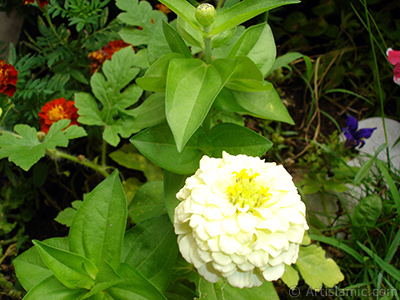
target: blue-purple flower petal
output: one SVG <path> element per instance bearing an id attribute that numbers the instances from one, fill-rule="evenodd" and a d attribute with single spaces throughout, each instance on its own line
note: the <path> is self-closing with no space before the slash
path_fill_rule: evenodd
<path id="1" fill-rule="evenodd" d="M 349 115 L 347 115 L 347 121 L 346 125 L 347 127 L 350 131 L 351 132 L 355 132 L 358 128 L 358 121 L 353 117 Z"/>
<path id="2" fill-rule="evenodd" d="M 356 137 L 354 138 L 359 139 L 366 138 L 370 138 L 373 132 L 373 131 L 377 129 L 377 127 L 373 128 L 365 128 L 359 129 L 356 133 Z"/>

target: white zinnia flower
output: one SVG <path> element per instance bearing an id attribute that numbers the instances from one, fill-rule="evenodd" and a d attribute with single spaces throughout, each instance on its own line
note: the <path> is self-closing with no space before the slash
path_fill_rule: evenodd
<path id="1" fill-rule="evenodd" d="M 257 157 L 251 157 L 244 155 L 233 156 L 224 152 L 222 160 L 205 156 L 200 160 L 200 167 L 195 174 L 187 179 L 185 185 L 177 194 L 177 198 L 182 201 L 175 209 L 174 224 L 180 251 L 183 257 L 196 268 L 205 279 L 213 283 L 217 282 L 222 275 L 232 286 L 241 288 L 259 286 L 266 280 L 271 281 L 279 279 L 285 271 L 285 265 L 291 265 L 297 261 L 299 246 L 308 227 L 305 217 L 305 207 L 289 174 L 284 168 L 273 163 L 267 163 Z"/>

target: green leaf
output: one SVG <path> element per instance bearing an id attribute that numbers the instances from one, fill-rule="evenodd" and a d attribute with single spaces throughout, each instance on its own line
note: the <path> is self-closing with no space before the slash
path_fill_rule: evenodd
<path id="1" fill-rule="evenodd" d="M 176 53 L 170 53 L 164 55 L 150 66 L 147 70 L 143 77 L 137 78 L 136 82 L 139 86 L 145 90 L 149 91 L 160 92 L 165 92 L 167 74 L 168 72 L 168 67 L 172 59 L 183 58 L 182 54 Z"/>
<path id="2" fill-rule="evenodd" d="M 279 300 L 279 297 L 276 291 L 272 282 L 265 281 L 260 287 L 247 288 L 241 289 L 233 287 L 228 284 L 225 279 L 220 279 L 217 283 L 213 284 L 201 278 L 199 282 L 198 288 L 199 298 L 194 299 L 221 300 L 227 299 L 244 300 Z"/>
<path id="3" fill-rule="evenodd" d="M 382 259 L 376 254 L 364 245 L 357 241 L 358 246 L 366 252 L 380 267 L 397 281 L 399 282 L 400 280 L 400 271 L 393 266 L 386 262 Z"/>
<path id="4" fill-rule="evenodd" d="M 130 141 L 143 155 L 162 168 L 178 174 L 191 174 L 195 172 L 199 165 L 199 162 L 202 156 L 202 152 L 197 147 L 197 143 L 194 138 L 190 141 L 188 143 L 183 151 L 179 153 L 176 148 L 176 145 L 170 129 L 167 124 L 163 123 L 147 129 L 137 134 L 130 139 Z"/>
<path id="5" fill-rule="evenodd" d="M 256 117 L 294 124 L 293 120 L 290 116 L 285 106 L 282 102 L 276 90 L 272 89 L 267 91 L 255 92 L 243 92 L 235 91 L 225 88 L 224 88 L 219 94 L 215 102 L 215 107 L 222 110 L 225 110 L 242 114 L 248 114 Z"/>
<path id="6" fill-rule="evenodd" d="M 65 226 L 69 227 L 72 225 L 72 221 L 74 217 L 82 202 L 81 200 L 76 200 L 71 203 L 72 207 L 68 207 L 65 209 L 59 212 L 57 216 L 54 220 Z"/>
<path id="7" fill-rule="evenodd" d="M 393 179 L 384 163 L 380 162 L 382 161 L 377 160 L 377 164 L 385 179 L 389 187 L 389 190 L 392 196 L 392 198 L 396 207 L 398 215 L 399 213 L 400 215 L 400 197 L 399 190 L 397 189 Z"/>
<path id="8" fill-rule="evenodd" d="M 163 181 L 152 181 L 154 182 L 149 182 L 140 187 L 134 197 L 128 208 L 128 214 L 135 224 L 137 224 L 149 219 L 157 217 L 166 213 L 166 209 L 164 204 L 163 191 Z"/>
<path id="9" fill-rule="evenodd" d="M 262 156 L 272 146 L 272 142 L 251 130 L 239 125 L 227 123 L 222 123 L 213 127 L 209 135 L 209 139 L 212 147 L 212 157 L 222 157 L 222 152 L 225 151 L 232 155 L 245 154 L 251 156 Z"/>
<path id="10" fill-rule="evenodd" d="M 200 126 L 205 118 L 214 100 L 225 84 L 231 75 L 235 68 L 236 64 L 234 60 L 224 59 L 217 60 L 209 65 L 198 59 L 174 59 L 169 63 L 167 78 L 166 101 L 166 114 L 167 120 L 173 134 L 179 152 L 180 153 L 190 138 Z"/>
<path id="11" fill-rule="evenodd" d="M 372 194 L 360 200 L 359 204 L 358 204 L 354 210 L 352 218 L 352 239 L 357 240 L 361 234 L 362 235 L 365 230 L 369 230 L 375 227 L 375 225 L 381 213 L 382 209 L 382 201 L 380 197 L 376 194 Z"/>
<path id="12" fill-rule="evenodd" d="M 149 44 L 156 27 L 156 23 L 161 19 L 167 20 L 167 18 L 164 14 L 157 10 L 153 10 L 151 4 L 146 1 L 141 1 L 135 0 L 129 1 L 129 5 L 125 0 L 119 0 L 115 3 L 120 9 L 127 12 L 119 14 L 117 18 L 130 26 L 125 26 L 120 30 L 119 34 L 124 41 L 136 46 Z M 140 29 L 136 27 L 142 27 Z"/>
<path id="13" fill-rule="evenodd" d="M 209 34 L 211 35 L 227 30 L 240 24 L 260 14 L 283 5 L 290 4 L 301 3 L 297 0 L 244 0 L 237 4 L 223 11 L 218 13 L 215 22 L 211 25 L 211 29 Z"/>
<path id="14" fill-rule="evenodd" d="M 22 299 L 27 300 L 50 300 L 48 299 L 57 300 L 76 300 L 86 293 L 87 293 L 87 289 L 71 289 L 65 286 L 52 275 L 41 282 L 28 292 L 26 296 Z"/>
<path id="15" fill-rule="evenodd" d="M 291 70 L 291 66 L 290 68 L 289 64 L 298 59 L 303 57 L 304 56 L 300 53 L 296 52 L 290 52 L 292 53 L 287 53 L 277 58 L 276 59 L 273 64 L 271 68 L 268 73 L 269 74 L 275 70 L 284 67 L 290 70 Z"/>
<path id="16" fill-rule="evenodd" d="M 197 47 L 202 48 L 204 47 L 204 40 L 201 31 L 198 30 L 194 28 L 183 18 L 179 16 L 178 16 L 176 25 L 177 29 L 178 32 L 183 39 L 189 44 Z"/>
<path id="17" fill-rule="evenodd" d="M 225 87 L 231 89 L 231 90 L 247 92 L 265 91 L 273 89 L 272 83 L 263 84 L 264 78 L 260 71 L 253 61 L 249 58 L 245 56 L 239 56 L 234 59 L 238 62 L 234 71 L 227 82 Z"/>
<path id="18" fill-rule="evenodd" d="M 167 42 L 171 51 L 171 52 L 183 54 L 182 55 L 187 58 L 191 58 L 193 56 L 192 55 L 189 49 L 184 42 L 181 37 L 173 27 L 166 22 L 162 22 L 162 28 Z"/>
<path id="19" fill-rule="evenodd" d="M 233 58 L 236 56 L 246 56 L 252 60 L 256 65 L 261 72 L 263 77 L 266 75 L 273 65 L 275 60 L 276 54 L 276 48 L 274 38 L 270 27 L 266 22 L 261 24 L 255 25 L 248 28 L 242 35 L 236 43 L 230 52 L 228 56 L 229 58 Z"/>
<path id="20" fill-rule="evenodd" d="M 18 166 L 27 171 L 45 155 L 45 149 L 53 150 L 57 147 L 67 147 L 70 139 L 85 136 L 86 132 L 82 129 L 76 129 L 77 125 L 72 125 L 73 129 L 61 131 L 70 124 L 70 120 L 64 119 L 52 124 L 49 131 L 42 143 L 38 139 L 36 129 L 33 128 L 27 125 L 19 124 L 15 125 L 14 131 L 20 135 L 9 132 L 4 132 L 0 137 L 0 158 L 8 157 L 9 161 L 14 163 Z"/>
<path id="21" fill-rule="evenodd" d="M 167 215 L 164 215 L 141 222 L 128 231 L 125 236 L 122 258 L 123 262 L 128 264 L 142 274 L 161 291 L 165 290 L 169 283 L 169 279 L 176 261 L 178 250 L 174 229 Z"/>
<path id="22" fill-rule="evenodd" d="M 13 262 L 18 279 L 21 284 L 26 291 L 29 291 L 37 285 L 42 281 L 49 277 L 53 274 L 43 260 L 38 251 L 38 248 L 32 247 L 26 251 L 13 260 Z M 68 238 L 51 238 L 41 242 L 47 245 L 59 248 L 65 250 L 69 250 Z"/>
<path id="23" fill-rule="evenodd" d="M 118 300 L 149 300 L 147 299 L 156 300 L 167 300 L 157 288 L 153 285 L 140 273 L 135 269 L 127 264 L 123 263 L 119 270 L 119 274 L 123 277 L 124 281 L 118 285 L 114 286 L 107 290 L 107 294 L 113 299 Z"/>
<path id="24" fill-rule="evenodd" d="M 294 266 L 286 265 L 285 266 L 285 272 L 281 278 L 281 279 L 289 288 L 293 288 L 297 286 L 300 278 L 298 272 L 292 267 Z"/>
<path id="25" fill-rule="evenodd" d="M 71 289 L 75 289 L 80 288 L 89 289 L 93 287 L 95 283 L 94 279 L 99 271 L 92 262 L 86 258 L 78 254 L 47 245 L 38 241 L 33 240 L 34 245 L 36 246 L 42 258 L 48 267 L 59 281 L 67 287 Z"/>
<path id="26" fill-rule="evenodd" d="M 82 124 L 103 126 L 104 124 L 102 114 L 99 109 L 96 101 L 94 97 L 87 93 L 79 92 L 81 93 L 75 93 L 75 100 L 74 98 L 76 108 L 78 108 L 78 112 L 79 116 L 78 121 Z"/>
<path id="27" fill-rule="evenodd" d="M 165 170 L 164 175 L 164 198 L 165 206 L 167 210 L 169 217 L 172 223 L 174 222 L 174 213 L 176 206 L 178 206 L 180 202 L 176 197 L 176 195 L 179 191 L 184 185 L 185 181 L 188 176 L 184 175 L 176 174 Z"/>
<path id="28" fill-rule="evenodd" d="M 180 17 L 184 19 L 187 22 L 194 28 L 198 30 L 201 30 L 202 26 L 198 22 L 195 17 L 195 14 L 196 8 L 194 7 L 185 0 L 162 0 L 158 2 L 160 2 L 167 6 L 170 9 Z"/>
<path id="29" fill-rule="evenodd" d="M 336 263 L 330 258 L 325 258 L 325 252 L 322 248 L 315 245 L 311 245 L 306 247 L 300 247 L 298 261 L 297 259 L 296 265 L 305 282 L 314 290 L 320 290 L 324 285 L 330 289 L 344 279 L 344 277 Z"/>
<path id="30" fill-rule="evenodd" d="M 113 152 L 109 155 L 112 159 L 120 165 L 130 169 L 142 171 L 148 181 L 153 181 L 162 180 L 162 169 L 142 155 L 138 153 L 135 147 L 130 144 L 126 144 L 120 149 Z"/>
<path id="31" fill-rule="evenodd" d="M 102 182 L 90 193 L 85 198 L 74 219 L 70 231 L 69 239 L 70 245 L 70 250 L 91 260 L 99 270 L 105 260 L 116 270 L 120 263 L 120 259 L 123 237 L 125 230 L 127 218 L 127 204 L 123 188 L 119 178 L 118 171 L 114 171 L 111 175 Z"/>

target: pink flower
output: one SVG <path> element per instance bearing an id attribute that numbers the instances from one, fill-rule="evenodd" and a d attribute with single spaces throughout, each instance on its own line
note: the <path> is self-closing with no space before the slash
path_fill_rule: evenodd
<path id="1" fill-rule="evenodd" d="M 394 78 L 394 82 L 400 85 L 400 51 L 392 50 L 394 49 L 390 48 L 387 51 L 387 53 L 388 59 L 391 64 L 395 66 L 393 70 Z"/>

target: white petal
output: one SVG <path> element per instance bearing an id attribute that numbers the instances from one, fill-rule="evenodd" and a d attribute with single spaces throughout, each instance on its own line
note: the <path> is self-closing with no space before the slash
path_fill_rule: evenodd
<path id="1" fill-rule="evenodd" d="M 212 237 L 218 236 L 219 235 L 223 235 L 224 233 L 224 232 L 221 227 L 221 221 L 217 220 L 216 221 L 206 222 L 205 223 L 205 229 L 208 234 Z"/>
<path id="2" fill-rule="evenodd" d="M 237 271 L 232 275 L 226 278 L 228 282 L 231 286 L 241 288 L 250 288 L 256 286 L 256 287 L 261 285 L 264 281 L 264 279 L 259 275 L 255 274 L 252 272 L 245 272 Z"/>
<path id="3" fill-rule="evenodd" d="M 213 268 L 212 264 L 211 262 L 203 265 L 199 268 L 198 269 L 199 274 L 205 278 L 208 281 L 212 283 L 216 283 L 220 278 L 220 272 L 219 272 Z"/>
<path id="4" fill-rule="evenodd" d="M 197 249 L 198 249 L 197 247 L 192 245 L 189 252 L 192 264 L 193 264 L 196 269 L 200 268 L 205 262 L 199 255 Z"/>
<path id="5" fill-rule="evenodd" d="M 203 212 L 202 212 L 205 218 L 210 221 L 223 219 L 223 216 L 220 208 L 214 205 L 208 205 Z"/>
<path id="6" fill-rule="evenodd" d="M 192 228 L 194 228 L 198 226 L 200 222 L 204 222 L 204 219 L 202 215 L 198 214 L 193 214 L 190 219 L 189 226 Z"/>
<path id="7" fill-rule="evenodd" d="M 259 250 L 251 253 L 248 257 L 249 262 L 259 268 L 263 267 L 267 265 L 269 259 L 269 255 L 266 251 L 260 250 Z"/>
<path id="8" fill-rule="evenodd" d="M 207 222 L 204 221 L 204 218 L 198 225 L 194 230 L 193 228 L 193 234 L 194 232 L 195 236 L 204 241 L 205 241 L 209 240 L 210 236 L 206 231 L 205 228 L 205 226 Z"/>
<path id="9" fill-rule="evenodd" d="M 263 277 L 268 281 L 272 281 L 277 280 L 282 277 L 283 274 L 285 270 L 284 264 L 280 264 L 280 265 L 272 267 L 270 267 L 263 271 Z"/>
<path id="10" fill-rule="evenodd" d="M 240 270 L 246 272 L 251 271 L 256 267 L 253 264 L 247 261 L 246 262 L 237 266 Z"/>
<path id="11" fill-rule="evenodd" d="M 299 248 L 299 244 L 292 244 L 294 243 L 290 244 L 288 252 L 287 251 L 285 259 L 283 262 L 288 265 L 290 265 L 296 262 L 298 257 Z"/>
<path id="12" fill-rule="evenodd" d="M 192 247 L 196 247 L 195 242 L 193 238 L 190 234 L 183 236 L 179 236 L 182 238 L 178 239 L 179 249 L 183 257 L 187 262 L 192 263 L 190 252 Z"/>
<path id="13" fill-rule="evenodd" d="M 245 232 L 249 232 L 254 230 L 257 223 L 255 217 L 250 213 L 239 213 L 238 216 L 238 224 L 241 230 Z"/>
<path id="14" fill-rule="evenodd" d="M 174 226 L 176 235 L 177 234 L 187 234 L 191 232 L 192 230 L 192 229 L 187 222 L 185 223 L 175 223 Z"/>
<path id="15" fill-rule="evenodd" d="M 209 251 L 202 251 L 202 250 L 198 248 L 197 251 L 197 252 L 200 257 L 204 262 L 208 262 L 212 261 L 212 259 L 211 255 Z"/>
<path id="16" fill-rule="evenodd" d="M 231 235 L 236 235 L 240 230 L 239 226 L 238 225 L 236 217 L 234 216 L 235 217 L 225 218 L 223 219 L 221 224 L 222 228 L 226 234 Z"/>
<path id="17" fill-rule="evenodd" d="M 228 235 L 222 235 L 221 234 L 219 242 L 221 244 L 219 245 L 222 252 L 226 254 L 232 254 L 236 252 L 241 246 L 241 245 L 235 238 L 235 237 Z"/>
<path id="18" fill-rule="evenodd" d="M 260 207 L 253 209 L 256 211 L 260 214 L 263 219 L 268 219 L 272 217 L 272 213 L 270 209 L 268 208 Z"/>
<path id="19" fill-rule="evenodd" d="M 217 263 L 220 265 L 226 265 L 232 262 L 232 261 L 229 255 L 226 255 L 220 252 L 212 252 L 211 255 L 212 259 Z"/>
<path id="20" fill-rule="evenodd" d="M 270 245 L 276 249 L 279 250 L 288 247 L 288 240 L 286 236 L 284 234 L 280 233 L 271 233 L 265 235 L 263 241 L 266 244 Z"/>
<path id="21" fill-rule="evenodd" d="M 287 208 L 282 208 L 277 215 L 285 216 L 288 221 L 295 224 L 303 224 L 305 220 L 305 218 L 303 214 L 297 210 L 291 207 L 285 207 Z"/>
<path id="22" fill-rule="evenodd" d="M 219 236 L 215 236 L 217 237 L 214 237 L 208 240 L 207 243 L 209 247 L 210 251 L 216 252 L 220 251 L 219 244 Z"/>
<path id="23" fill-rule="evenodd" d="M 284 233 L 287 238 L 290 242 L 297 243 L 301 243 L 305 232 L 304 225 L 292 225 L 289 229 L 289 230 Z"/>
<path id="24" fill-rule="evenodd" d="M 229 273 L 233 270 L 236 269 L 236 265 L 234 263 L 230 263 L 226 265 L 221 265 L 215 262 L 212 262 L 213 267 L 218 271 L 222 273 Z"/>
<path id="25" fill-rule="evenodd" d="M 270 258 L 268 263 L 272 266 L 276 266 L 282 264 L 286 257 L 287 253 L 288 252 L 284 252 L 282 253 L 276 257 L 274 258 Z"/>
<path id="26" fill-rule="evenodd" d="M 246 262 L 247 261 L 247 257 L 245 256 L 243 256 L 235 254 L 231 254 L 230 256 L 232 260 L 235 264 L 242 264 Z"/>

